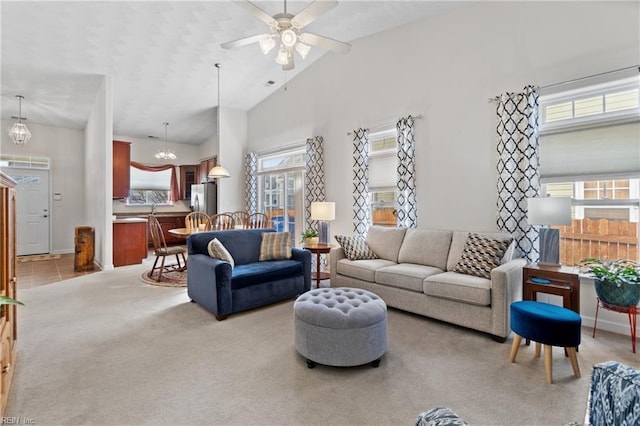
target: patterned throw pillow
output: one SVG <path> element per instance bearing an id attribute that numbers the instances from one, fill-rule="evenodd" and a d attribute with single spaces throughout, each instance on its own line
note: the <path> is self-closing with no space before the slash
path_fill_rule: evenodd
<path id="1" fill-rule="evenodd" d="M 235 264 L 233 257 L 231 255 L 221 242 L 216 238 L 210 241 L 207 247 L 208 252 L 211 257 L 230 263 L 231 267 L 234 268 Z"/>
<path id="2" fill-rule="evenodd" d="M 469 275 L 490 279 L 491 270 L 497 267 L 501 264 L 501 260 L 510 244 L 513 239 L 496 239 L 483 236 L 478 234 L 470 233 L 466 241 L 461 257 L 453 271 Z"/>
<path id="3" fill-rule="evenodd" d="M 347 236 L 337 235 L 334 237 L 343 249 L 346 256 L 349 260 L 378 259 L 377 255 L 372 251 L 363 238 L 355 236 L 349 237 Z"/>
<path id="4" fill-rule="evenodd" d="M 290 232 L 267 232 L 262 234 L 262 239 L 259 259 L 260 261 L 271 260 L 281 260 L 290 259 L 292 255 L 291 234 Z"/>

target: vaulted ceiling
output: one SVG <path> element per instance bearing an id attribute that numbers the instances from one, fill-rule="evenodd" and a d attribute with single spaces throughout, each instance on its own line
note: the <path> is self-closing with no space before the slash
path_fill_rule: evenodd
<path id="1" fill-rule="evenodd" d="M 103 76 L 110 76 L 113 82 L 114 134 L 145 138 L 150 135 L 164 138 L 163 122 L 169 122 L 169 142 L 199 144 L 215 133 L 215 109 L 217 105 L 217 71 L 213 64 L 221 63 L 221 104 L 226 108 L 248 111 L 325 54 L 337 55 L 314 47 L 305 60 L 297 59 L 295 70 L 285 72 L 275 61 L 275 49 L 267 56 L 254 44 L 231 50 L 221 49 L 220 43 L 266 32 L 266 25 L 230 0 L 209 1 L 7 2 L 0 4 L 2 45 L 1 56 L 1 94 L 2 120 L 18 115 L 17 95 L 24 96 L 22 114 L 31 123 L 70 128 L 84 128 Z M 458 2 L 406 1 L 344 1 L 307 26 L 308 31 L 342 41 L 348 42 L 447 10 Z M 254 1 L 270 15 L 282 12 L 285 4 L 280 1 Z M 310 1 L 287 1 L 288 12 L 295 14 L 309 5 Z"/>

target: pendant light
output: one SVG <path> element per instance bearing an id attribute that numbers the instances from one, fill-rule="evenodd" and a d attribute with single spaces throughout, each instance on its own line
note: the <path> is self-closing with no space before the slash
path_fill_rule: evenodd
<path id="1" fill-rule="evenodd" d="M 159 159 L 163 159 L 166 161 L 171 160 L 175 160 L 177 157 L 173 151 L 169 149 L 168 148 L 167 128 L 169 124 L 168 122 L 164 122 L 163 124 L 165 127 L 165 148 L 161 150 L 158 150 L 155 155 L 155 158 Z"/>
<path id="2" fill-rule="evenodd" d="M 26 145 L 31 138 L 31 134 L 26 125 L 22 123 L 22 119 L 26 121 L 26 118 L 22 117 L 21 108 L 21 102 L 24 97 L 20 95 L 16 95 L 16 98 L 18 98 L 19 104 L 19 112 L 18 117 L 12 116 L 12 118 L 18 120 L 18 122 L 13 124 L 10 128 L 8 134 L 12 141 L 16 145 Z"/>
<path id="3" fill-rule="evenodd" d="M 218 82 L 217 80 L 218 88 L 218 95 L 217 118 L 217 135 L 218 147 L 220 146 L 221 132 L 220 133 L 221 121 L 221 115 L 220 92 L 220 70 L 221 64 L 217 63 L 216 62 L 215 66 L 218 70 Z M 208 174 L 208 178 L 213 179 L 222 178 L 226 178 L 230 177 L 228 170 L 220 165 L 217 165 L 211 169 Z"/>

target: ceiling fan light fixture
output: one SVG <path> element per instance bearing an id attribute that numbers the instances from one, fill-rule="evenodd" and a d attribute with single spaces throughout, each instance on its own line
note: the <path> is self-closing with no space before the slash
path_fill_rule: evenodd
<path id="1" fill-rule="evenodd" d="M 265 55 L 267 54 L 274 48 L 276 44 L 273 38 L 267 38 L 259 41 L 259 44 L 262 51 Z"/>
<path id="2" fill-rule="evenodd" d="M 289 29 L 285 29 L 287 30 L 282 31 L 280 37 L 282 45 L 288 48 L 292 48 L 296 43 L 298 38 L 296 34 L 293 30 Z"/>
<path id="3" fill-rule="evenodd" d="M 24 97 L 20 95 L 16 95 L 16 98 L 18 98 L 19 104 L 19 113 L 17 118 L 18 122 L 13 124 L 9 129 L 8 134 L 10 138 L 15 145 L 26 145 L 31 138 L 31 134 L 29 130 L 26 125 L 22 123 L 22 120 L 26 120 L 26 118 L 22 117 L 21 110 L 21 102 Z"/>
<path id="4" fill-rule="evenodd" d="M 289 53 L 285 50 L 283 46 L 282 45 L 275 60 L 279 65 L 285 65 L 289 63 Z"/>
<path id="5" fill-rule="evenodd" d="M 302 58 L 304 60 L 310 51 L 311 47 L 301 42 L 298 42 L 295 47 L 295 48 L 298 53 Z"/>

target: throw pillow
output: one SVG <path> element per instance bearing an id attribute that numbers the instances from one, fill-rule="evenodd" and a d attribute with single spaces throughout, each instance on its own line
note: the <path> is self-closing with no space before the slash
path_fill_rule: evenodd
<path id="1" fill-rule="evenodd" d="M 211 257 L 230 263 L 231 267 L 234 268 L 235 264 L 234 260 L 230 253 L 218 239 L 214 237 L 214 239 L 210 241 L 207 247 L 208 252 Z"/>
<path id="2" fill-rule="evenodd" d="M 470 233 L 466 241 L 461 257 L 453 271 L 469 275 L 490 279 L 491 270 L 501 265 L 501 260 L 510 244 L 513 239 L 496 239 L 484 236 L 478 234 Z"/>
<path id="3" fill-rule="evenodd" d="M 261 243 L 259 261 L 273 260 L 281 260 L 290 259 L 292 255 L 291 232 L 267 232 L 262 234 L 262 241 Z"/>
<path id="4" fill-rule="evenodd" d="M 334 237 L 343 249 L 346 256 L 349 260 L 378 259 L 377 255 L 372 251 L 363 238 L 356 236 L 349 237 L 347 236 L 337 235 Z"/>

